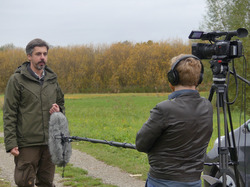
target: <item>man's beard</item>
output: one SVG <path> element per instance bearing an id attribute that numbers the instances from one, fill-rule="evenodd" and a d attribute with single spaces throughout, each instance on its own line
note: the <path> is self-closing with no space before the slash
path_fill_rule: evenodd
<path id="1" fill-rule="evenodd" d="M 35 67 L 36 67 L 37 70 L 43 70 L 45 68 L 46 62 L 45 61 L 41 61 L 37 63 Z"/>

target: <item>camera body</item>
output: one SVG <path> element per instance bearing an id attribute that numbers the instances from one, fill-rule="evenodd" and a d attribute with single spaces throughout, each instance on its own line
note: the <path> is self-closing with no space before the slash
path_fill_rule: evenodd
<path id="1" fill-rule="evenodd" d="M 229 32 L 224 32 L 218 31 L 210 32 L 206 33 L 202 31 L 192 31 L 189 36 L 189 39 L 196 39 L 207 40 L 212 44 L 204 43 L 193 43 L 192 46 L 192 54 L 196 56 L 200 59 L 211 59 L 210 62 L 213 75 L 213 79 L 214 83 L 219 83 L 217 84 L 225 83 L 226 77 L 227 74 L 229 69 L 228 64 L 232 59 L 243 56 L 243 49 L 242 42 L 238 40 L 232 41 L 230 41 L 233 36 L 237 36 L 241 38 L 246 36 L 248 35 L 248 31 L 247 30 L 243 28 L 239 28 L 238 30 Z M 217 38 L 222 37 L 222 36 L 226 36 L 224 40 L 217 40 Z"/>
<path id="2" fill-rule="evenodd" d="M 196 56 L 201 59 L 225 59 L 229 58 L 230 59 L 243 56 L 242 55 L 242 42 L 240 41 L 218 41 L 214 44 L 196 43 L 192 44 L 192 54 Z"/>
<path id="3" fill-rule="evenodd" d="M 197 39 L 206 40 L 210 41 L 211 44 L 203 43 L 193 43 L 192 46 L 192 54 L 196 56 L 201 59 L 230 59 L 228 60 L 239 57 L 243 56 L 242 51 L 242 42 L 238 40 L 232 41 L 230 41 L 233 36 L 243 37 L 247 36 L 248 32 L 247 30 L 243 28 L 239 28 L 237 31 L 225 32 L 218 31 L 205 33 L 206 32 L 200 31 L 192 31 L 189 36 L 189 39 Z M 221 36 L 225 35 L 225 39 L 223 40 L 215 40 Z"/>

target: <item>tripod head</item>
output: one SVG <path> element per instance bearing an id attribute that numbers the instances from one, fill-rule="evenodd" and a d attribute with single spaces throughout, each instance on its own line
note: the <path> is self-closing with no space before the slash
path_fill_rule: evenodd
<path id="1" fill-rule="evenodd" d="M 228 61 L 231 61 L 229 60 L 211 60 L 210 62 L 211 66 L 210 67 L 212 70 L 213 76 L 213 80 L 215 84 L 220 84 L 225 83 L 227 72 L 228 74 L 229 69 L 228 65 Z"/>

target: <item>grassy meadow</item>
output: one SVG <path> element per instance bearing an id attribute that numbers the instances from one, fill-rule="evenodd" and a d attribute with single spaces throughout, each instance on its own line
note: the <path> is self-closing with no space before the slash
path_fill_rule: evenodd
<path id="1" fill-rule="evenodd" d="M 129 93 L 125 94 L 65 94 L 66 117 L 68 118 L 70 132 L 71 136 L 75 136 L 91 138 L 110 141 L 123 142 L 134 144 L 137 131 L 140 129 L 144 122 L 148 119 L 150 110 L 158 103 L 168 98 L 168 93 Z M 110 165 L 117 166 L 123 170 L 132 174 L 142 174 L 141 179 L 145 181 L 149 167 L 146 154 L 137 151 L 132 149 L 119 148 L 102 144 L 98 144 L 82 141 L 74 141 L 72 144 L 73 148 L 78 149 L 91 155 L 105 162 Z M 214 141 L 217 137 L 217 130 L 216 107 L 214 110 L 214 131 L 208 149 L 209 151 L 212 147 Z M 236 111 L 232 112 L 234 128 L 239 127 L 239 119 L 240 113 Z M 2 117 L 3 94 L 0 97 L 0 114 Z M 207 92 L 202 92 L 201 95 L 207 98 L 209 93 Z M 0 131 L 3 131 L 2 119 L 0 122 Z M 216 99 L 213 99 L 213 105 Z"/>

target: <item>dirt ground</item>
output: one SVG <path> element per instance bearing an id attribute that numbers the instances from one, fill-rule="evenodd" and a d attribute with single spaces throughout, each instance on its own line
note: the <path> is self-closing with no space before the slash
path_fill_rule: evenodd
<path id="1" fill-rule="evenodd" d="M 72 151 L 72 155 L 70 159 L 70 163 L 73 164 L 74 167 L 78 167 L 88 171 L 88 175 L 93 177 L 102 179 L 103 183 L 116 185 L 120 187 L 144 187 L 145 185 L 145 181 L 142 181 L 137 179 L 128 173 L 124 172 L 120 169 L 116 167 L 110 166 L 104 163 L 85 153 L 73 149 Z M 0 143 L 0 167 L 1 171 L 0 175 L 0 179 L 4 179 L 10 182 L 12 186 L 16 186 L 14 182 L 13 177 L 14 165 L 13 156 L 8 153 L 5 152 L 4 145 Z M 56 174 L 55 177 L 54 183 L 56 184 L 56 187 L 63 187 L 62 183 L 60 183 L 61 178 L 62 179 L 60 174 Z M 0 132 L 0 137 L 3 137 L 3 133 Z"/>

